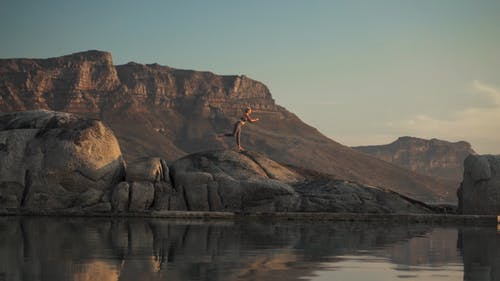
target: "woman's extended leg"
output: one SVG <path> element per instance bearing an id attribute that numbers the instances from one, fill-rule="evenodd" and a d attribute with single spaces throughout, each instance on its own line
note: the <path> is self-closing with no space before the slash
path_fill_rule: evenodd
<path id="1" fill-rule="evenodd" d="M 227 133 L 223 135 L 225 136 L 235 136 L 238 131 L 240 131 L 241 127 L 241 125 L 242 125 L 240 121 L 239 121 L 235 123 L 233 128 L 233 132 L 231 133 Z"/>
<path id="2" fill-rule="evenodd" d="M 235 134 L 236 140 L 236 141 L 238 148 L 240 151 L 244 149 L 241 146 L 240 138 L 241 134 L 241 124 L 236 130 Z"/>
<path id="3" fill-rule="evenodd" d="M 244 123 L 244 122 L 239 121 L 234 124 L 233 132 L 224 134 L 221 136 L 234 136 L 239 150 L 243 150 L 243 148 L 241 146 L 241 138 L 240 140 L 241 133 L 241 129 Z"/>

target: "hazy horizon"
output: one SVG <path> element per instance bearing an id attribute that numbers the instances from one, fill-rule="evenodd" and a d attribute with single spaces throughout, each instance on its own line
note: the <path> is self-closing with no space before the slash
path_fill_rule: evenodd
<path id="1" fill-rule="evenodd" d="M 134 61 L 140 63 L 158 63 L 176 68 L 193 69 L 227 75 L 244 74 L 267 85 L 276 101 L 331 138 L 348 146 L 386 144 L 402 136 L 407 136 L 469 142 L 478 153 L 500 154 L 500 76 L 497 72 L 500 65 L 500 1 L 464 1 L 458 0 L 426 1 L 253 1 L 249 3 L 241 1 L 143 1 L 90 1 L 82 2 L 60 1 L 16 1 L 0 2 L 0 35 L 3 40 L 0 50 L 0 58 L 34 57 L 39 58 L 54 57 L 92 49 L 111 52 L 115 65 Z"/>

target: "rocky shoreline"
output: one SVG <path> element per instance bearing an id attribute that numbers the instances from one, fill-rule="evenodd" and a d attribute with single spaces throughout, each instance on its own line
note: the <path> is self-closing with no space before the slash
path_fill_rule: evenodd
<path id="1" fill-rule="evenodd" d="M 308 172 L 304 169 L 294 169 L 280 164 L 257 152 L 237 152 L 229 150 L 206 151 L 189 155 L 175 161 L 169 165 L 161 158 L 147 157 L 128 164 L 123 160 L 119 144 L 111 129 L 100 121 L 62 112 L 38 110 L 9 113 L 0 115 L 0 208 L 8 212 L 35 213 L 51 212 L 60 213 L 128 213 L 154 211 L 214 211 L 251 213 L 256 212 L 344 212 L 367 213 L 434 213 L 433 209 L 427 205 L 389 190 L 336 179 L 328 175 Z"/>
<path id="2" fill-rule="evenodd" d="M 250 213 L 222 212 L 178 211 L 159 211 L 137 212 L 130 212 L 118 214 L 114 213 L 72 211 L 5 211 L 0 211 L 0 216 L 30 216 L 53 217 L 89 217 L 152 218 L 182 220 L 201 220 L 205 221 L 220 220 L 227 220 L 231 221 L 244 220 L 266 220 L 289 221 L 309 221 L 314 222 L 335 221 L 339 222 L 343 221 L 350 222 L 374 222 L 404 224 L 408 223 L 439 224 L 486 226 L 494 226 L 498 225 L 497 216 L 489 215 L 470 215 L 448 214 L 400 214 L 396 213 L 388 214 L 358 213 L 330 213 L 292 212 L 270 212 L 262 213 L 258 212 Z"/>
<path id="3" fill-rule="evenodd" d="M 496 212 L 480 211 L 486 217 L 447 215 L 455 211 L 445 207 L 431 206 L 390 190 L 343 180 L 305 168 L 283 165 L 258 152 L 237 152 L 230 150 L 205 151 L 188 155 L 171 163 L 157 157 L 146 157 L 130 163 L 124 163 L 119 144 L 111 129 L 99 120 L 82 117 L 73 114 L 42 110 L 10 113 L 0 114 L 0 215 L 49 215 L 104 216 L 189 217 L 215 218 L 256 217 L 269 217 L 289 219 L 340 220 L 375 220 L 394 219 L 398 221 L 496 221 Z M 485 161 L 466 161 L 465 180 L 461 189 L 470 194 L 479 189 L 468 186 L 477 180 L 480 185 L 497 183 L 496 161 L 492 157 L 490 164 L 479 165 Z M 470 163 L 474 163 L 472 173 L 468 169 Z M 476 214 L 469 207 L 467 214 Z M 478 170 L 487 167 L 488 171 Z"/>

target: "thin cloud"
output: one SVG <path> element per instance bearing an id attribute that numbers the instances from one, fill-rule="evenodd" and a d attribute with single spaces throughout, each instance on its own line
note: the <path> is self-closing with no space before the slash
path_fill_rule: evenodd
<path id="1" fill-rule="evenodd" d="M 488 95 L 491 99 L 491 104 L 486 107 L 470 107 L 460 111 L 452 113 L 449 118 L 445 119 L 437 118 L 423 113 L 417 115 L 410 119 L 397 122 L 391 122 L 390 127 L 406 132 L 411 135 L 429 138 L 435 137 L 450 140 L 462 140 L 469 141 L 478 152 L 483 153 L 500 153 L 500 90 L 496 87 L 476 80 L 471 83 L 475 94 L 484 95 Z"/>
<path id="2" fill-rule="evenodd" d="M 476 91 L 480 93 L 489 95 L 493 100 L 495 105 L 500 106 L 500 90 L 496 88 L 493 86 L 485 84 L 477 80 L 473 80 L 473 87 Z"/>

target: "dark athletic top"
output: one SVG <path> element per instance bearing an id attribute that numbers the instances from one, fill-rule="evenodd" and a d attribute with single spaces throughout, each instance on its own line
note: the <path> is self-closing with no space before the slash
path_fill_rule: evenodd
<path id="1" fill-rule="evenodd" d="M 244 116 L 240 118 L 240 121 L 247 122 L 250 120 L 250 116 L 249 118 L 248 114 L 244 114 Z"/>

